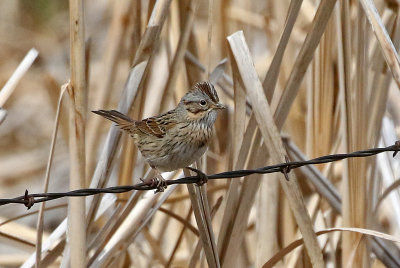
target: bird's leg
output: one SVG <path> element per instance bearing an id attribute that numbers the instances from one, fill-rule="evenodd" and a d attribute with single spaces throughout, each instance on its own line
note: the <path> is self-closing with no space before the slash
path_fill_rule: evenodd
<path id="1" fill-rule="evenodd" d="M 152 168 L 155 170 L 156 174 L 156 178 L 157 182 L 156 189 L 155 193 L 160 192 L 164 192 L 164 188 L 165 190 L 167 187 L 167 182 L 162 176 L 160 172 L 157 168 Z"/>
<path id="2" fill-rule="evenodd" d="M 199 170 L 191 167 L 185 167 L 188 169 L 196 173 L 199 178 L 199 181 L 196 183 L 200 186 L 208 182 L 208 178 L 206 174 Z"/>

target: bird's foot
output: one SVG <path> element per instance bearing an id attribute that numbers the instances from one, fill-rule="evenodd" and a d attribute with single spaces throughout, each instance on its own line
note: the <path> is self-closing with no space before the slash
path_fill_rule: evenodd
<path id="1" fill-rule="evenodd" d="M 199 182 L 198 180 L 197 185 L 201 186 L 202 185 L 208 182 L 208 178 L 206 174 L 199 170 L 191 167 L 185 167 L 188 169 L 196 173 L 199 178 Z"/>
<path id="2" fill-rule="evenodd" d="M 141 179 L 140 180 L 145 184 L 152 188 L 156 188 L 155 193 L 162 192 L 167 188 L 167 181 L 163 178 L 161 176 L 159 177 L 149 178 L 145 180 Z"/>
<path id="3" fill-rule="evenodd" d="M 157 183 L 155 193 L 162 192 L 166 189 L 168 185 L 167 186 L 167 181 L 161 176 L 159 177 L 153 179 L 155 179 Z"/>

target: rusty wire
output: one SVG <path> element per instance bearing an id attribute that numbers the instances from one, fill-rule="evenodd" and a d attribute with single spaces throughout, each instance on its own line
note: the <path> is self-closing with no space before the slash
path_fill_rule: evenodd
<path id="1" fill-rule="evenodd" d="M 288 162 L 263 167 L 255 169 L 251 169 L 228 171 L 216 174 L 207 175 L 207 178 L 211 180 L 216 179 L 227 179 L 238 178 L 255 174 L 263 174 L 279 172 L 283 173 L 287 179 L 287 174 L 290 170 L 307 165 L 320 164 L 337 161 L 349 158 L 369 157 L 380 153 L 393 151 L 393 158 L 400 150 L 400 141 L 396 141 L 394 145 L 382 148 L 375 148 L 344 154 L 336 154 L 328 155 L 305 161 Z M 0 206 L 8 204 L 24 204 L 28 209 L 34 205 L 34 204 L 65 197 L 84 196 L 88 196 L 105 193 L 119 193 L 128 192 L 134 190 L 155 190 L 157 182 L 153 179 L 133 185 L 119 186 L 104 188 L 96 188 L 80 189 L 66 192 L 29 194 L 27 189 L 24 195 L 14 198 L 4 199 L 0 199 Z M 198 183 L 202 178 L 197 175 L 195 176 L 190 176 L 174 180 L 167 180 L 167 185 L 180 184 Z"/>

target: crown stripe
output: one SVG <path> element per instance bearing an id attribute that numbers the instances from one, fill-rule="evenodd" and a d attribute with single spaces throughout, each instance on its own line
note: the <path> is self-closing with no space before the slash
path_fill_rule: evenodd
<path id="1" fill-rule="evenodd" d="M 213 85 L 209 82 L 200 82 L 196 84 L 195 87 L 196 88 L 204 93 L 209 96 L 212 101 L 216 103 L 220 102 L 216 91 Z"/>

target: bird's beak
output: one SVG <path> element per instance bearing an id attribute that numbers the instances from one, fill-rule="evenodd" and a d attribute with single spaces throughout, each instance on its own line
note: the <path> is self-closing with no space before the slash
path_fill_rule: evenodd
<path id="1" fill-rule="evenodd" d="M 214 104 L 214 109 L 225 109 L 228 108 L 224 105 L 220 103 L 216 103 L 218 104 Z"/>

